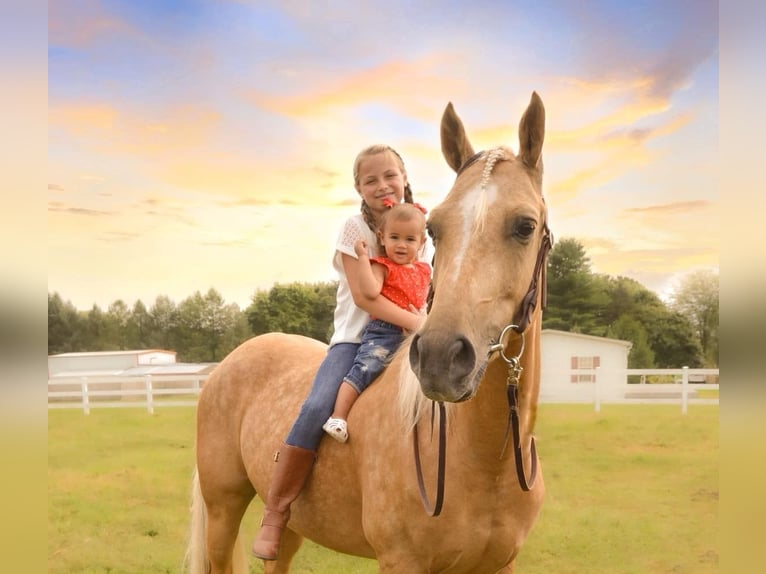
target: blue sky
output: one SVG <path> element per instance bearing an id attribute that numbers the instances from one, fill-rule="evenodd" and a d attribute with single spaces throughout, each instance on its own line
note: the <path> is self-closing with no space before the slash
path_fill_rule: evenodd
<path id="1" fill-rule="evenodd" d="M 358 208 L 350 170 L 356 153 L 371 143 L 386 142 L 402 153 L 417 200 L 431 208 L 447 194 L 454 177 L 440 153 L 439 122 L 446 103 L 452 101 L 476 149 L 505 144 L 517 149 L 517 124 L 533 90 L 541 95 L 547 111 L 544 188 L 555 237 L 576 237 L 586 248 L 595 272 L 630 276 L 665 296 L 686 272 L 719 266 L 718 127 L 718 6 L 716 2 L 390 2 L 385 4 L 364 2 L 310 2 L 50 0 L 49 4 L 48 101 L 48 187 L 49 287 L 82 309 L 141 299 L 149 306 L 160 293 L 179 302 L 197 290 L 218 289 L 227 301 L 246 306 L 255 290 L 277 282 L 333 280 L 330 258 L 338 225 Z"/>

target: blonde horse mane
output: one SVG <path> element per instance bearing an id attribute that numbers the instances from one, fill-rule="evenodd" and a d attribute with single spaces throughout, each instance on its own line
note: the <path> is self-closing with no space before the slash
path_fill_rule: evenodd
<path id="1" fill-rule="evenodd" d="M 422 392 L 419 381 L 411 368 L 408 356 L 411 340 L 411 336 L 406 342 L 401 345 L 397 353 L 405 355 L 400 362 L 400 366 L 398 376 L 399 385 L 398 394 L 398 408 L 400 419 L 403 423 L 405 432 L 409 433 L 418 421 L 424 410 L 424 407 L 429 401 Z"/>

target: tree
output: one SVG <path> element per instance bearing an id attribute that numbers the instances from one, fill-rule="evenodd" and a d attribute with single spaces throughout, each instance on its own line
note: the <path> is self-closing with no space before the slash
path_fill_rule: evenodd
<path id="1" fill-rule="evenodd" d="M 318 283 L 312 284 L 293 283 L 289 284 L 276 284 L 268 291 L 258 291 L 253 297 L 253 303 L 245 310 L 252 332 L 256 335 L 273 331 L 300 334 L 325 342 L 329 341 L 335 304 L 335 293 L 337 289 L 337 283 Z"/>
<path id="2" fill-rule="evenodd" d="M 590 261 L 586 254 L 583 246 L 575 239 L 565 238 L 556 242 L 549 256 L 547 270 L 548 292 L 548 305 L 543 317 L 543 327 L 587 334 L 603 336 L 607 327 L 598 315 L 608 302 L 604 288 L 604 282 L 595 277 L 590 271 Z"/>
<path id="3" fill-rule="evenodd" d="M 95 303 L 87 315 L 86 322 L 85 350 L 98 351 L 105 350 L 106 335 L 107 329 L 107 320 L 104 314 L 98 305 Z"/>
<path id="4" fill-rule="evenodd" d="M 134 304 L 126 325 L 127 333 L 127 344 L 130 349 L 146 349 L 151 347 L 150 341 L 151 321 L 149 313 L 141 300 L 137 300 Z"/>
<path id="5" fill-rule="evenodd" d="M 225 335 L 237 325 L 237 316 L 240 312 L 237 304 L 226 305 L 220 293 L 211 287 L 205 296 L 198 291 L 180 303 L 178 307 L 178 316 L 179 335 L 176 341 L 176 351 L 182 356 L 185 361 L 197 361 L 210 362 L 217 361 L 223 358 L 222 345 Z"/>
<path id="6" fill-rule="evenodd" d="M 107 325 L 106 332 L 107 336 L 106 349 L 111 350 L 126 350 L 128 346 L 127 328 L 130 317 L 130 311 L 126 303 L 120 299 L 113 302 L 108 308 L 106 315 L 106 321 Z"/>
<path id="7" fill-rule="evenodd" d="M 64 302 L 59 294 L 55 292 L 48 294 L 48 353 L 52 354 L 79 351 L 79 340 L 82 335 L 81 319 L 74 305 L 69 301 Z"/>
<path id="8" fill-rule="evenodd" d="M 643 323 L 647 332 L 649 343 L 654 353 L 655 363 L 656 368 L 677 368 L 685 366 L 692 368 L 698 368 L 702 366 L 702 355 L 698 340 L 695 336 L 691 325 L 687 319 L 678 313 L 666 309 L 663 313 L 655 316 L 651 321 Z"/>
<path id="9" fill-rule="evenodd" d="M 628 358 L 628 368 L 650 368 L 654 366 L 654 354 L 649 344 L 647 334 L 642 324 L 632 317 L 626 314 L 619 317 L 609 328 L 607 332 L 608 337 L 632 342 L 632 346 Z"/>
<path id="10" fill-rule="evenodd" d="M 719 294 L 719 275 L 709 270 L 699 270 L 684 276 L 672 297 L 671 307 L 689 320 L 699 340 L 704 359 L 708 366 L 718 366 Z"/>
<path id="11" fill-rule="evenodd" d="M 175 303 L 166 295 L 158 295 L 149 311 L 150 334 L 150 347 L 164 349 L 174 349 L 177 336 L 178 312 Z"/>

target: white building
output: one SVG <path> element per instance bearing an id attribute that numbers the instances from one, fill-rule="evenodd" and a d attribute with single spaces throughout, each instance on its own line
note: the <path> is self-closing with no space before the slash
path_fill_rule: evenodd
<path id="1" fill-rule="evenodd" d="M 53 355 L 48 356 L 48 378 L 63 377 L 120 375 L 125 376 L 130 375 L 126 371 L 138 367 L 169 365 L 176 365 L 176 352 L 164 350 L 152 349 L 148 350 L 106 351 L 96 352 L 76 352 Z"/>
<path id="2" fill-rule="evenodd" d="M 624 399 L 624 386 L 627 381 L 624 370 L 628 368 L 628 356 L 632 346 L 631 342 L 557 330 L 543 329 L 541 343 L 542 362 L 541 371 L 540 402 L 548 402 L 593 401 L 595 376 L 592 369 L 598 368 L 599 395 L 602 399 L 617 398 Z"/>

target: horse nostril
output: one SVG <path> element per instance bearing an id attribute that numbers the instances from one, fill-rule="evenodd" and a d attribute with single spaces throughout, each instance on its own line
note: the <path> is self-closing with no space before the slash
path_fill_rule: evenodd
<path id="1" fill-rule="evenodd" d="M 420 336 L 419 334 L 415 334 L 412 339 L 409 351 L 409 358 L 411 367 L 417 374 L 419 365 L 420 353 L 418 346 L 419 346 Z"/>
<path id="2" fill-rule="evenodd" d="M 475 364 L 475 360 L 476 356 L 472 345 L 466 337 L 460 335 L 453 343 L 450 347 L 449 355 L 450 359 L 450 370 L 449 377 L 453 380 L 459 380 L 471 373 Z"/>

